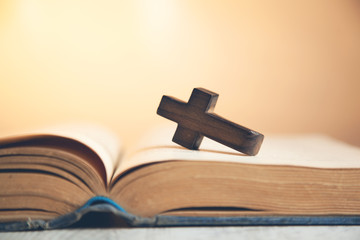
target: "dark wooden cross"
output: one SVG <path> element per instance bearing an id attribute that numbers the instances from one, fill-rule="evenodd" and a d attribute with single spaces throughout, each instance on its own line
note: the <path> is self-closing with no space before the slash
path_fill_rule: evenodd
<path id="1" fill-rule="evenodd" d="M 262 143 L 264 136 L 260 133 L 254 131 L 225 119 L 214 113 L 212 113 L 219 95 L 218 94 L 202 88 L 194 88 L 188 103 L 172 97 L 164 95 L 157 110 L 157 114 L 178 123 L 177 129 L 172 140 L 178 144 L 189 149 L 198 149 L 204 136 L 209 138 L 248 155 L 256 155 L 258 152 Z"/>

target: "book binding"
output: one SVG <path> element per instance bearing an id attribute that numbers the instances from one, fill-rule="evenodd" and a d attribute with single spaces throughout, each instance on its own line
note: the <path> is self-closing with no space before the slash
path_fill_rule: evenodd
<path id="1" fill-rule="evenodd" d="M 173 227 L 196 226 L 284 226 L 329 225 L 360 225 L 360 216 L 268 216 L 247 216 L 225 217 L 209 217 L 177 216 L 158 215 L 150 218 L 136 216 L 127 212 L 119 205 L 109 198 L 101 196 L 98 196 L 91 199 L 81 207 L 73 212 L 48 221 L 44 220 L 36 220 L 28 219 L 27 221 L 3 223 L 0 223 L 0 231 L 14 231 L 37 230 L 45 230 L 66 228 L 73 227 Z"/>

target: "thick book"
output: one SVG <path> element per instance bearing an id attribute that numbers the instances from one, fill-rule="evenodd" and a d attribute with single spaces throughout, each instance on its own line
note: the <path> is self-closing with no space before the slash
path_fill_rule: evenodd
<path id="1" fill-rule="evenodd" d="M 98 126 L 88 125 L 64 125 L 46 129 L 4 137 L 0 138 L 0 230 L 18 230 L 63 228 L 90 223 L 94 226 L 128 226 L 140 227 L 151 226 L 266 225 L 360 225 L 360 149 L 322 135 L 266 136 L 262 148 L 257 156 L 247 156 L 205 138 L 199 150 L 188 150 L 170 142 L 174 129 L 168 128 L 158 128 L 143 137 L 137 146 L 127 151 L 123 149 L 117 137 L 109 131 Z"/>

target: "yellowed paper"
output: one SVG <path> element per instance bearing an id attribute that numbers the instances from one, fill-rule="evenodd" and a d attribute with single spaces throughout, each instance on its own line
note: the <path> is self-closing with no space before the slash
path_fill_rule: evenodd
<path id="1" fill-rule="evenodd" d="M 121 163 L 115 174 L 120 174 L 127 169 L 144 164 L 172 160 L 182 160 L 189 161 L 193 160 L 200 161 L 215 161 L 232 162 L 249 164 L 272 165 L 282 165 L 321 168 L 360 168 L 360 149 L 322 135 L 297 135 L 265 136 L 263 144 L 258 155 L 254 156 L 248 156 L 206 138 L 205 138 L 200 146 L 200 150 L 188 150 L 176 144 L 171 141 L 175 128 L 159 128 L 148 134 L 140 143 L 137 150 L 129 154 Z"/>

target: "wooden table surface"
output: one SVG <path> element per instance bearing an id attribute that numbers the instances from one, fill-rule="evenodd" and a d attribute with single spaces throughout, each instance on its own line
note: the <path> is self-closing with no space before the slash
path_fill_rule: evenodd
<path id="1" fill-rule="evenodd" d="M 169 240 L 200 239 L 214 239 L 219 240 L 224 239 L 228 240 L 237 239 L 264 239 L 268 240 L 297 239 L 303 239 L 310 240 L 314 239 L 339 240 L 360 240 L 360 226 L 315 226 L 309 227 L 299 226 L 297 227 L 201 227 L 179 228 L 145 228 L 119 229 L 73 229 L 27 232 L 0 232 L 0 240 L 9 239 L 35 239 L 39 240 L 44 239 L 136 239 L 149 239 L 153 240 L 160 239 Z"/>

